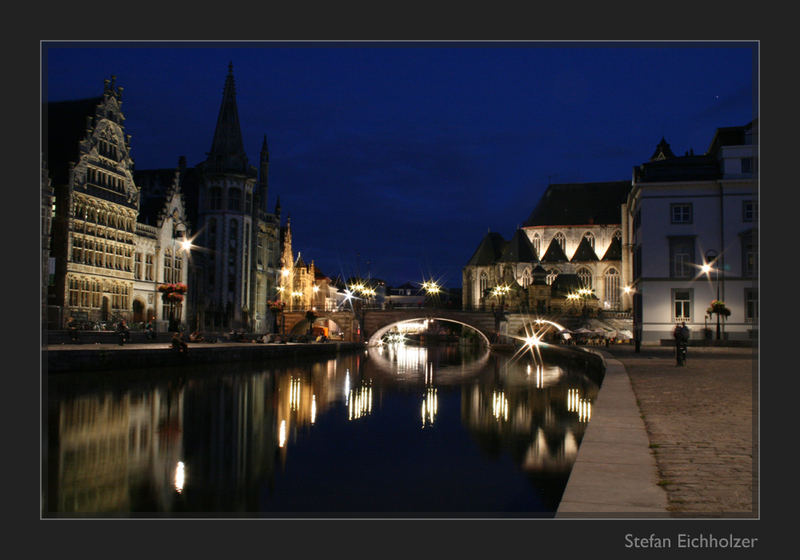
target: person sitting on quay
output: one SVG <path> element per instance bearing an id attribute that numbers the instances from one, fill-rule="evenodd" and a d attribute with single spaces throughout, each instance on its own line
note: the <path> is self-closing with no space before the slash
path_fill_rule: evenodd
<path id="1" fill-rule="evenodd" d="M 119 345 L 123 346 L 125 342 L 129 341 L 130 337 L 130 332 L 125 320 L 126 319 L 121 319 L 117 326 L 116 332 L 119 338 Z"/>
<path id="2" fill-rule="evenodd" d="M 145 333 L 146 339 L 151 340 L 155 340 L 156 338 L 156 333 L 152 321 L 148 321 L 145 326 Z"/>
<path id="3" fill-rule="evenodd" d="M 186 353 L 188 350 L 188 345 L 183 339 L 182 333 L 179 331 L 175 331 L 172 338 L 171 343 L 172 349 L 177 351 L 180 353 Z"/>
<path id="4" fill-rule="evenodd" d="M 78 327 L 77 323 L 73 317 L 70 317 L 67 322 L 67 328 L 69 332 L 70 338 L 73 343 L 79 343 L 78 331 Z"/>

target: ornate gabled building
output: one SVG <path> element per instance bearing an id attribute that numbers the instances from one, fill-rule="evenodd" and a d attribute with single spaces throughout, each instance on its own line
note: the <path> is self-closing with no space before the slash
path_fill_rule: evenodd
<path id="1" fill-rule="evenodd" d="M 52 225 L 51 252 L 54 262 L 54 280 L 48 295 L 48 303 L 54 311 L 48 319 L 53 326 L 63 325 L 70 316 L 82 321 L 110 321 L 121 318 L 130 319 L 134 280 L 133 264 L 135 248 L 136 224 L 139 207 L 139 187 L 134 183 L 130 136 L 126 134 L 122 109 L 122 88 L 117 86 L 113 77 L 105 82 L 103 96 L 90 99 L 50 103 L 43 107 L 43 159 L 47 165 L 55 197 L 55 211 Z"/>
<path id="2" fill-rule="evenodd" d="M 611 182 L 550 185 L 523 226 L 515 232 L 509 242 L 496 233 L 487 234 L 463 271 L 463 305 L 464 309 L 487 308 L 500 302 L 493 293 L 494 287 L 504 287 L 503 304 L 551 312 L 556 305 L 563 306 L 566 295 L 580 288 L 591 290 L 594 304 L 604 309 L 625 310 L 630 309 L 630 302 L 623 290 L 630 278 L 628 259 L 621 249 L 624 243 L 623 210 L 631 182 Z M 552 289 L 546 298 L 541 287 L 542 281 Z"/>
<path id="3" fill-rule="evenodd" d="M 177 295 L 167 301 L 158 292 L 159 283 L 185 284 L 187 280 L 188 254 L 180 242 L 191 235 L 177 170 L 170 170 L 160 183 L 150 184 L 143 190 L 136 179 L 129 135 L 125 133 L 122 109 L 122 87 L 117 87 L 113 76 L 105 84 L 103 96 L 90 99 L 49 103 L 43 109 L 43 156 L 53 194 L 52 231 L 43 233 L 43 246 L 49 243 L 48 285 L 48 327 L 59 328 L 72 316 L 80 323 L 112 323 L 121 319 L 134 323 L 153 320 L 164 330 L 173 319 L 179 322 L 187 306 Z"/>

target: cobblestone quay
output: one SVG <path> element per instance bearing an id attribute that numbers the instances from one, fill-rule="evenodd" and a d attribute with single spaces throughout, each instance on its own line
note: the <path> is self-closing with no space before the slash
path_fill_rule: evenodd
<path id="1" fill-rule="evenodd" d="M 674 348 L 642 346 L 640 353 L 635 353 L 631 345 L 618 345 L 607 350 L 624 365 L 630 378 L 656 460 L 662 484 L 667 491 L 668 509 L 676 517 L 758 517 L 757 482 L 758 451 L 757 430 L 757 354 L 754 348 L 706 347 L 690 347 L 686 367 L 676 367 Z"/>

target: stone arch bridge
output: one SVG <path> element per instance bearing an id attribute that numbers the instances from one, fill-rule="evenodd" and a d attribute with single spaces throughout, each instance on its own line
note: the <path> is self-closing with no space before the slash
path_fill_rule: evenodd
<path id="1" fill-rule="evenodd" d="M 405 322 L 428 320 L 436 320 L 457 323 L 474 329 L 487 346 L 498 331 L 510 333 L 517 332 L 510 327 L 518 322 L 521 327 L 523 319 L 522 315 L 506 313 L 502 324 L 498 325 L 495 314 L 489 311 L 470 311 L 428 308 L 396 308 L 391 310 L 371 309 L 362 310 L 358 315 L 351 311 L 314 311 L 317 319 L 326 318 L 337 324 L 343 333 L 345 341 L 365 340 L 369 345 L 377 344 L 383 335 L 399 324 Z M 284 312 L 283 323 L 284 332 L 299 334 L 307 330 L 307 323 L 304 311 Z"/>

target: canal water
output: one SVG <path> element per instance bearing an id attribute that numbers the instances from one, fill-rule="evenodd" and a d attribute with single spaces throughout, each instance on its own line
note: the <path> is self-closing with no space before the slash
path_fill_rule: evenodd
<path id="1" fill-rule="evenodd" d="M 350 517 L 362 518 L 413 517 L 552 517 L 557 509 L 591 413 L 598 386 L 584 370 L 542 362 L 530 353 L 514 356 L 452 345 L 424 347 L 393 344 L 327 359 L 271 361 L 262 365 L 235 364 L 159 370 L 52 375 L 46 382 L 43 457 L 43 507 L 45 516 Z"/>

